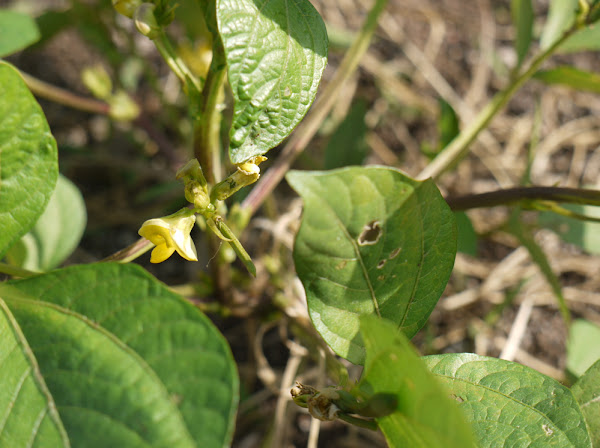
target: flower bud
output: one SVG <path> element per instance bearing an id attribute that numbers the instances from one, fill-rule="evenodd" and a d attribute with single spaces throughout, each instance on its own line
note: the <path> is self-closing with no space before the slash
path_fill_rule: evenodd
<path id="1" fill-rule="evenodd" d="M 134 17 L 135 25 L 138 31 L 150 39 L 155 39 L 159 35 L 161 28 L 158 24 L 154 15 L 155 5 L 150 3 L 143 3 L 135 10 Z"/>

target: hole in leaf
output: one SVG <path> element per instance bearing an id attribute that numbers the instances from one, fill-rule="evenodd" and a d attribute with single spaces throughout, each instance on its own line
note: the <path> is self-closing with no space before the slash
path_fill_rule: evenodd
<path id="1" fill-rule="evenodd" d="M 385 265 L 387 260 L 383 259 L 377 264 L 377 269 L 382 269 Z"/>
<path id="2" fill-rule="evenodd" d="M 381 237 L 382 231 L 379 221 L 373 220 L 364 226 L 362 231 L 357 240 L 359 245 L 363 246 L 366 245 L 373 245 L 377 243 Z"/>

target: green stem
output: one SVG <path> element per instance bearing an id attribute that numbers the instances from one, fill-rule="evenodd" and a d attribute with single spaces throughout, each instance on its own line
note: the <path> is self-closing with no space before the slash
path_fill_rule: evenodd
<path id="1" fill-rule="evenodd" d="M 89 98 L 82 97 L 74 94 L 69 91 L 57 87 L 40 80 L 32 76 L 20 71 L 21 76 L 34 95 L 57 103 L 77 109 L 82 111 L 105 115 L 109 115 L 111 108 L 109 104 L 105 102 Z"/>
<path id="2" fill-rule="evenodd" d="M 437 156 L 417 177 L 418 179 L 437 178 L 445 171 L 452 167 L 468 153 L 470 145 L 476 138 L 481 131 L 486 128 L 495 115 L 502 109 L 516 92 L 522 87 L 525 82 L 535 74 L 543 62 L 563 43 L 579 28 L 573 28 L 566 31 L 563 36 L 536 57 L 531 63 L 528 69 L 514 79 L 506 89 L 498 93 L 494 97 L 468 126 L 441 152 Z"/>
<path id="3" fill-rule="evenodd" d="M 513 204 L 523 201 L 550 201 L 564 203 L 573 203 L 600 206 L 600 191 L 595 190 L 559 187 L 546 187 L 535 186 L 531 187 L 519 187 L 504 189 L 478 194 L 473 194 L 455 197 L 447 197 L 446 200 L 452 210 L 457 211 L 485 207 L 490 207 Z"/>
<path id="4" fill-rule="evenodd" d="M 220 180 L 221 172 L 220 154 L 221 150 L 220 127 L 222 116 L 221 104 L 223 99 L 223 89 L 226 77 L 226 66 L 223 62 L 224 56 L 218 52 L 213 52 L 213 60 L 211 64 L 200 100 L 199 113 L 194 119 L 194 152 L 209 184 L 213 185 Z"/>
<path id="5" fill-rule="evenodd" d="M 191 72 L 187 66 L 176 54 L 167 36 L 163 31 L 153 41 L 155 44 L 157 49 L 167 64 L 180 80 L 182 82 L 184 89 L 189 96 L 190 92 L 190 83 L 197 92 L 201 91 L 202 87 L 197 77 Z"/>
<path id="6" fill-rule="evenodd" d="M 0 262 L 0 273 L 8 275 L 14 277 L 24 278 L 34 276 L 40 274 L 39 272 L 32 271 L 18 267 L 8 264 Z"/>
<path id="7" fill-rule="evenodd" d="M 125 248 L 109 256 L 102 260 L 102 262 L 110 262 L 127 263 L 137 258 L 145 253 L 154 247 L 154 244 L 144 238 L 140 238 L 139 240 Z"/>
<path id="8" fill-rule="evenodd" d="M 302 152 L 318 130 L 335 103 L 338 96 L 345 83 L 354 72 L 360 60 L 368 48 L 373 34 L 377 26 L 378 19 L 387 4 L 387 0 L 377 0 L 370 11 L 360 31 L 357 35 L 352 45 L 345 55 L 333 78 L 326 87 L 309 114 L 291 137 L 275 163 L 262 177 L 243 202 L 242 209 L 247 210 L 253 215 L 265 199 L 271 193 L 287 172 L 295 159 Z"/>

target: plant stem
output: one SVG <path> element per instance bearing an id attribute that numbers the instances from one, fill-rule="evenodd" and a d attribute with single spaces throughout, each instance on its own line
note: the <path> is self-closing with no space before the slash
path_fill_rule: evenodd
<path id="1" fill-rule="evenodd" d="M 337 97 L 345 83 L 354 72 L 361 58 L 367 50 L 377 25 L 378 18 L 387 4 L 387 0 L 377 0 L 370 11 L 360 31 L 344 57 L 332 80 L 326 87 L 309 114 L 288 141 L 275 163 L 262 177 L 242 203 L 241 207 L 251 214 L 255 213 L 265 199 L 273 190 L 284 176 L 296 158 L 305 148 L 317 131 L 335 103 Z"/>
<path id="2" fill-rule="evenodd" d="M 446 201 L 453 211 L 458 211 L 476 208 L 489 207 L 512 204 L 525 200 L 530 201 L 539 200 L 566 203 L 573 203 L 600 206 L 600 191 L 595 190 L 559 187 L 548 187 L 534 186 L 532 187 L 519 187 L 504 189 L 478 194 L 473 194 L 455 197 L 447 197 Z"/>
<path id="3" fill-rule="evenodd" d="M 221 106 L 223 94 L 223 90 L 226 74 L 226 66 L 223 61 L 224 57 L 221 53 L 215 51 L 200 100 L 198 117 L 194 117 L 194 153 L 199 162 L 208 183 L 212 186 L 219 181 L 221 176 L 221 168 L 220 155 L 221 151 L 220 128 L 222 116 L 222 110 Z"/>
<path id="4" fill-rule="evenodd" d="M 28 87 L 36 96 L 70 107 L 87 112 L 105 115 L 110 115 L 110 106 L 108 103 L 94 99 L 82 97 L 64 89 L 54 86 L 25 73 L 20 71 L 21 75 Z"/>
<path id="5" fill-rule="evenodd" d="M 127 263 L 137 258 L 148 251 L 154 247 L 154 244 L 148 240 L 144 238 L 140 238 L 139 240 L 123 249 L 109 256 L 102 260 L 102 262 L 110 262 L 112 261 L 120 263 Z"/>
<path id="6" fill-rule="evenodd" d="M 190 83 L 198 92 L 203 89 L 197 77 L 191 72 L 187 66 L 176 54 L 165 32 L 163 31 L 153 40 L 157 49 L 167 64 L 170 68 L 180 80 L 182 82 L 184 90 L 189 96 L 190 92 L 189 91 Z"/>
<path id="7" fill-rule="evenodd" d="M 532 60 L 527 70 L 513 80 L 506 89 L 496 94 L 471 123 L 453 140 L 437 156 L 417 177 L 418 179 L 437 178 L 445 171 L 450 168 L 460 160 L 468 153 L 470 144 L 473 142 L 481 131 L 486 128 L 495 115 L 504 107 L 511 98 L 523 85 L 530 78 L 535 74 L 543 62 L 563 43 L 578 29 L 574 27 L 566 31 L 561 38 L 556 41 L 549 47 Z"/>
<path id="8" fill-rule="evenodd" d="M 39 272 L 32 271 L 22 268 L 5 263 L 0 263 L 0 273 L 8 275 L 14 277 L 25 278 L 33 276 L 40 274 Z"/>

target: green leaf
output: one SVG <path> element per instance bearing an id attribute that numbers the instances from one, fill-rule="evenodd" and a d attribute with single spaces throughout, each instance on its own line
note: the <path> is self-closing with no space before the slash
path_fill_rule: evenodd
<path id="1" fill-rule="evenodd" d="M 83 316 L 51 303 L 13 296 L 5 300 L 19 324 L 39 364 L 41 372 L 55 401 L 59 413 L 73 446 L 97 447 L 118 446 L 136 447 L 163 446 L 194 447 L 193 443 L 174 402 L 156 375 L 136 353 L 101 327 Z"/>
<path id="2" fill-rule="evenodd" d="M 11 246 L 34 225 L 48 203 L 56 181 L 58 173 L 56 144 L 42 111 L 16 70 L 7 63 L 0 62 L 0 220 L 2 227 L 0 234 L 0 260 Z"/>
<path id="3" fill-rule="evenodd" d="M 0 57 L 4 57 L 21 50 L 25 48 L 38 40 L 40 36 L 35 20 L 28 15 L 8 10 L 0 10 Z"/>
<path id="4" fill-rule="evenodd" d="M 570 53 L 584 51 L 594 51 L 600 49 L 600 29 L 597 23 L 582 29 L 571 36 L 558 48 L 561 53 Z"/>
<path id="5" fill-rule="evenodd" d="M 409 178 L 398 170 L 384 167 L 351 167 L 327 172 L 308 172 L 290 171 L 286 179 L 304 200 L 304 215 L 294 248 L 294 257 L 297 273 L 305 288 L 310 316 L 316 328 L 337 354 L 355 363 L 364 362 L 364 344 L 359 332 L 359 318 L 364 315 L 375 314 L 392 321 L 410 338 L 423 326 L 442 293 L 452 270 L 456 251 L 456 228 L 452 213 L 431 179 L 421 182 Z"/>
<path id="6" fill-rule="evenodd" d="M 592 440 L 593 446 L 596 447 L 600 446 L 600 360 L 592 365 L 579 380 L 572 386 L 572 391 L 585 417 Z"/>
<path id="7" fill-rule="evenodd" d="M 23 280 L 13 281 L 11 285 L 30 295 L 85 316 L 96 324 L 111 332 L 130 350 L 141 356 L 163 384 L 172 400 L 176 402 L 189 432 L 199 448 L 228 446 L 232 436 L 238 397 L 238 381 L 235 363 L 226 342 L 209 319 L 138 266 L 111 263 L 71 267 Z M 91 427 L 86 428 L 90 431 L 96 431 Z"/>
<path id="8" fill-rule="evenodd" d="M 478 237 L 471 222 L 471 221 L 465 212 L 454 212 L 457 226 L 457 251 L 472 256 L 476 256 L 478 247 Z"/>
<path id="9" fill-rule="evenodd" d="M 511 13 L 513 24 L 516 30 L 515 49 L 517 53 L 517 64 L 516 68 L 520 67 L 527 54 L 531 43 L 533 30 L 534 14 L 531 0 L 511 0 Z"/>
<path id="10" fill-rule="evenodd" d="M 86 215 L 85 204 L 79 191 L 73 183 L 63 176 L 59 175 L 55 190 L 44 212 L 30 232 L 22 237 L 7 253 L 7 258 L 12 264 L 33 271 L 48 270 L 56 267 L 66 259 L 78 245 L 86 225 Z"/>
<path id="11" fill-rule="evenodd" d="M 326 64 L 327 50 L 327 36 L 325 26 L 319 14 L 307 0 L 272 1 L 266 0 L 217 0 L 217 18 L 219 33 L 224 46 L 228 69 L 228 76 L 234 99 L 234 107 L 230 139 L 230 158 L 233 163 L 240 163 L 254 156 L 263 154 L 281 142 L 303 118 L 314 99 L 321 76 Z"/>
<path id="12" fill-rule="evenodd" d="M 453 447 L 462 448 L 473 446 L 473 439 L 470 429 L 456 403 L 448 398 L 448 394 L 425 367 L 404 335 L 390 323 L 370 316 L 361 318 L 361 328 L 366 348 L 366 358 L 365 369 L 359 385 L 362 392 L 368 395 L 376 393 L 392 393 L 397 395 L 398 403 L 396 411 L 388 416 L 376 419 L 390 447 L 407 447 L 442 448 Z"/>
<path id="13" fill-rule="evenodd" d="M 579 319 L 573 322 L 569 331 L 570 332 L 567 347 L 567 362 L 566 367 L 568 371 L 576 377 L 583 375 L 589 368 L 593 364 L 600 359 L 600 344 L 597 343 L 600 341 L 600 327 L 586 320 Z"/>
<path id="14" fill-rule="evenodd" d="M 440 108 L 440 118 L 438 122 L 438 129 L 440 137 L 439 146 L 439 150 L 444 148 L 460 133 L 460 126 L 459 119 L 451 105 L 443 99 L 440 98 L 439 102 Z"/>
<path id="15" fill-rule="evenodd" d="M 40 373 L 36 360 L 19 326 L 4 301 L 0 298 L 0 446 L 5 447 L 70 447 L 68 438 L 58 415 L 55 404 Z"/>
<path id="16" fill-rule="evenodd" d="M 580 70 L 574 67 L 568 66 L 563 66 L 548 70 L 538 71 L 533 77 L 547 84 L 551 85 L 555 84 L 567 86 L 577 90 L 593 92 L 594 93 L 600 93 L 600 75 L 596 73 Z"/>
<path id="17" fill-rule="evenodd" d="M 367 127 L 365 121 L 365 115 L 367 110 L 365 101 L 359 101 L 354 104 L 345 118 L 336 129 L 331 136 L 325 150 L 324 168 L 327 170 L 354 165 L 362 165 L 368 151 L 366 140 Z"/>
<path id="18" fill-rule="evenodd" d="M 584 221 L 549 212 L 543 212 L 539 214 L 539 221 L 540 225 L 550 228 L 560 235 L 563 240 L 569 243 L 574 244 L 582 248 L 587 252 L 593 254 L 600 254 L 600 223 L 588 221 Z M 567 209 L 585 216 L 600 217 L 600 207 L 574 204 L 564 204 L 563 207 Z"/>
<path id="19" fill-rule="evenodd" d="M 541 34 L 540 41 L 541 50 L 544 50 L 548 48 L 560 38 L 562 37 L 563 33 L 573 25 L 578 8 L 578 0 L 551 0 L 548 17 Z"/>
<path id="20" fill-rule="evenodd" d="M 591 443 L 581 411 L 570 390 L 556 381 L 532 369 L 513 362 L 470 354 L 446 354 L 429 356 L 422 358 L 430 370 L 452 393 L 473 429 L 479 446 L 484 447 L 591 447 Z"/>

